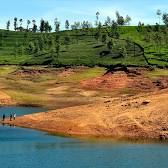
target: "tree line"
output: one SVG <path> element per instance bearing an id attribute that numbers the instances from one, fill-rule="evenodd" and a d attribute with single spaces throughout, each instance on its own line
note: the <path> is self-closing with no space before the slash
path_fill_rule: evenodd
<path id="1" fill-rule="evenodd" d="M 36 20 L 26 20 L 26 25 L 24 28 L 23 25 L 24 20 L 23 19 L 19 19 L 16 17 L 15 17 L 12 23 L 9 19 L 6 23 L 6 29 L 9 30 L 12 28 L 16 31 L 20 31 L 35 32 L 45 32 L 58 31 L 56 30 L 60 29 L 61 23 L 58 19 L 59 18 L 55 18 L 54 23 L 54 28 L 49 22 L 49 21 L 42 19 L 40 21 L 40 25 L 37 25 L 37 24 Z M 96 19 L 95 24 L 93 24 L 87 20 L 82 22 L 76 21 L 74 23 L 70 24 L 69 20 L 66 20 L 64 24 L 65 29 L 67 30 L 86 29 L 92 28 L 100 24 L 100 20 L 98 23 L 98 19 L 100 14 L 98 11 L 96 14 Z M 116 11 L 117 23 L 118 25 L 122 25 L 129 24 L 131 20 L 131 17 L 127 15 L 124 19 L 124 17 L 120 15 L 118 11 Z M 111 20 L 110 17 L 107 17 L 107 18 L 103 25 L 106 26 L 110 21 Z M 31 27 L 29 26 L 32 25 Z M 13 23 L 13 27 L 12 25 Z"/>

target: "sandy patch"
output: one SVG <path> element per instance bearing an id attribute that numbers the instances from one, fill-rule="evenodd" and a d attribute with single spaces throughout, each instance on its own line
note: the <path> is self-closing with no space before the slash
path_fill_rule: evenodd
<path id="1" fill-rule="evenodd" d="M 54 95 L 64 94 L 68 92 L 66 91 L 71 87 L 67 86 L 59 86 L 59 87 L 47 89 L 47 94 Z"/>
<path id="2" fill-rule="evenodd" d="M 79 95 L 80 95 L 88 97 L 92 97 L 97 95 L 97 91 L 83 91 L 85 90 L 81 91 L 80 90 Z"/>

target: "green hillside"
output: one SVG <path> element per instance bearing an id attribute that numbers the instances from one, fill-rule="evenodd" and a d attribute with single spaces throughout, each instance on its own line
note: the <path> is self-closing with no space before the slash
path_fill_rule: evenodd
<path id="1" fill-rule="evenodd" d="M 124 26 L 119 28 L 119 38 L 112 38 L 111 41 L 112 41 L 111 48 L 108 45 L 109 37 L 106 36 L 106 28 L 102 28 L 101 33 L 97 38 L 95 35 L 98 29 L 84 29 L 82 30 L 64 31 L 56 33 L 43 33 L 21 32 L 8 31 L 4 30 L 0 30 L 0 64 L 13 65 L 24 65 L 49 64 L 63 66 L 81 65 L 94 66 L 94 65 L 107 66 L 121 64 L 128 66 L 149 66 L 168 67 L 168 54 L 167 43 L 162 42 L 162 38 L 159 42 L 150 38 L 154 36 L 158 32 L 152 31 L 154 30 L 148 32 L 148 27 L 143 27 L 141 31 L 138 30 L 138 27 L 128 26 Z M 159 32 L 160 36 L 167 37 L 163 32 Z M 55 44 L 55 41 L 59 41 L 59 44 Z"/>

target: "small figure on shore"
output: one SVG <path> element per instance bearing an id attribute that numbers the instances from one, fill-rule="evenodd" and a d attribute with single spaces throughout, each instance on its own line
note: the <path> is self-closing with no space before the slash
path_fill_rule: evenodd
<path id="1" fill-rule="evenodd" d="M 5 114 L 3 114 L 3 121 L 5 121 Z"/>
<path id="2" fill-rule="evenodd" d="M 10 114 L 10 121 L 12 121 L 12 114 Z"/>
<path id="3" fill-rule="evenodd" d="M 16 118 L 16 113 L 14 112 L 13 117 L 14 121 Z"/>

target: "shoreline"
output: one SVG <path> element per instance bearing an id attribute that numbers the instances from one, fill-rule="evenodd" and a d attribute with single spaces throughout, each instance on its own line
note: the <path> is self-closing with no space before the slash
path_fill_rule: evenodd
<path id="1" fill-rule="evenodd" d="M 11 121 L 10 122 L 8 118 L 8 121 L 2 122 L 2 121 L 0 122 L 2 126 L 3 125 L 14 126 L 22 128 L 35 130 L 37 131 L 41 131 L 46 133 L 50 135 L 57 136 L 73 138 L 84 139 L 106 140 L 106 139 L 109 140 L 126 141 L 132 141 L 139 142 L 143 141 L 148 142 L 162 142 L 164 140 L 164 142 L 168 141 L 168 139 L 160 139 L 161 138 L 157 136 L 155 137 L 138 137 L 124 136 L 126 137 L 119 136 L 115 136 L 111 134 L 112 135 L 95 134 L 71 134 L 63 132 L 58 132 L 55 130 L 53 130 L 53 131 L 46 128 L 39 128 L 30 126 L 22 125 L 21 123 L 21 125 L 16 122 Z"/>
<path id="2" fill-rule="evenodd" d="M 167 130 L 168 124 L 166 123 L 167 119 L 165 116 L 168 112 L 165 106 L 166 102 L 167 102 L 165 98 L 168 97 L 168 90 L 162 90 L 164 91 L 157 92 L 147 96 L 142 94 L 138 96 L 132 97 L 129 99 L 122 100 L 117 99 L 118 103 L 117 104 L 115 99 L 109 99 L 108 102 L 97 102 L 89 105 L 85 105 L 65 108 L 61 109 L 53 110 L 46 112 L 32 114 L 19 117 L 14 121 L 6 120 L 4 123 L 26 128 L 30 128 L 33 129 L 47 132 L 53 134 L 60 134 L 65 136 L 80 137 L 110 138 L 119 139 L 130 139 L 134 140 L 138 139 L 149 140 L 168 140 L 168 132 Z M 158 114 L 160 118 L 162 116 L 162 121 L 158 121 Z M 157 108 L 157 113 L 152 111 Z M 125 106 L 129 101 L 130 105 Z M 160 122 L 160 125 L 157 123 Z M 163 120 L 163 116 L 165 117 Z"/>
<path id="3" fill-rule="evenodd" d="M 60 133 L 48 131 L 46 130 L 34 128 L 14 125 L 12 125 L 9 123 L 4 123 L 0 122 L 1 125 L 10 126 L 12 126 L 20 128 L 27 129 L 35 131 L 39 131 L 45 133 L 50 136 L 52 136 L 68 138 L 78 139 L 84 141 L 100 142 L 114 142 L 118 143 L 118 142 L 138 144 L 154 144 L 152 143 L 159 144 L 168 144 L 168 139 L 152 138 L 142 138 L 138 137 L 134 138 L 128 137 L 122 137 L 104 136 L 82 135 L 73 135 Z"/>
<path id="4" fill-rule="evenodd" d="M 5 124 L 13 124 L 17 126 L 35 129 L 57 134 L 61 134 L 69 136 L 90 137 L 107 137 L 135 139 L 168 139 L 168 113 L 167 109 L 168 99 L 168 70 L 157 70 L 152 71 L 148 69 L 140 68 L 130 68 L 125 72 L 124 70 L 120 69 L 109 72 L 102 68 L 98 67 L 92 68 L 84 67 L 80 67 L 65 69 L 51 69 L 42 67 L 17 68 L 8 67 L 7 69 L 4 69 L 4 73 L 10 70 L 10 73 L 0 75 L 1 80 L 0 101 L 1 106 L 8 106 L 41 107 L 49 109 L 47 112 L 32 114 L 19 117 L 14 121 L 5 120 Z"/>

